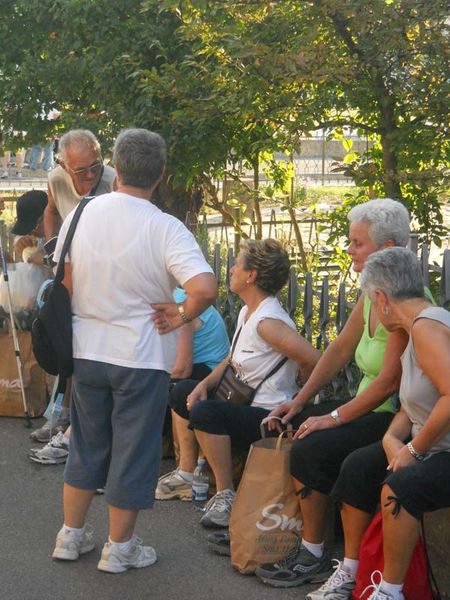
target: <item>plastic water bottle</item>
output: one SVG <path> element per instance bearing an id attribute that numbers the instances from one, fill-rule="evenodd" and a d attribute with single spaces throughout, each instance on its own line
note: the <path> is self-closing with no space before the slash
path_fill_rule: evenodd
<path id="1" fill-rule="evenodd" d="M 206 462 L 205 458 L 199 458 L 195 469 L 193 474 L 192 493 L 192 500 L 197 503 L 204 502 L 208 499 L 209 482 L 209 478 L 205 468 Z"/>

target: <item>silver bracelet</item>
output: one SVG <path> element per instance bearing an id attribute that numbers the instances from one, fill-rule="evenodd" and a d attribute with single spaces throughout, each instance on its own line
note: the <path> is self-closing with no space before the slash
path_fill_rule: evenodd
<path id="1" fill-rule="evenodd" d="M 426 458 L 427 454 L 421 454 L 416 451 L 411 441 L 406 446 L 411 454 L 415 460 L 419 461 L 423 461 Z"/>

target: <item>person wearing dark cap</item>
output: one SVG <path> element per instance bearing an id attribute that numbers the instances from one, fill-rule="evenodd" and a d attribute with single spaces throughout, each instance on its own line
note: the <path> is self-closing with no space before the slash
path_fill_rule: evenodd
<path id="1" fill-rule="evenodd" d="M 15 253 L 21 256 L 25 262 L 42 265 L 47 263 L 45 250 L 43 248 L 43 214 L 47 204 L 48 198 L 45 192 L 38 190 L 32 190 L 22 195 L 17 201 L 16 208 L 17 219 L 10 232 L 17 236 L 14 241 L 14 247 Z"/>

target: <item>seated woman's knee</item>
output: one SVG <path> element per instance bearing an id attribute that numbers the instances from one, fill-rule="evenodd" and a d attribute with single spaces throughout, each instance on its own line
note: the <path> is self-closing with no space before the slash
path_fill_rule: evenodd
<path id="1" fill-rule="evenodd" d="M 345 458 L 341 466 L 340 473 L 341 476 L 345 476 L 348 475 L 352 477 L 358 477 L 358 473 L 360 475 L 366 472 L 368 465 L 366 453 L 366 447 L 363 447 L 352 452 Z"/>
<path id="2" fill-rule="evenodd" d="M 317 435 L 310 435 L 302 439 L 295 440 L 291 450 L 291 463 L 302 464 L 320 464 L 323 458 L 329 457 L 332 448 L 329 446 L 323 443 L 323 440 L 319 440 Z"/>
<path id="3" fill-rule="evenodd" d="M 204 400 L 196 403 L 192 408 L 190 414 L 190 426 L 196 429 L 202 429 L 205 427 L 209 429 L 211 425 L 219 424 L 224 422 L 223 402 L 211 400 Z"/>
<path id="4" fill-rule="evenodd" d="M 198 381 L 188 379 L 186 380 L 181 380 L 171 386 L 169 397 L 169 405 L 180 417 L 187 419 L 189 418 L 189 413 L 186 407 L 186 401 L 187 397 L 193 390 L 198 383 Z"/>

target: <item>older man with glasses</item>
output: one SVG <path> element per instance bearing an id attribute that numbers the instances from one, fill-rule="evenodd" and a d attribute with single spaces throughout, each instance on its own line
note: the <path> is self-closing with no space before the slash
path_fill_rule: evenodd
<path id="1" fill-rule="evenodd" d="M 90 130 L 76 129 L 68 132 L 61 137 L 58 148 L 58 166 L 48 173 L 48 202 L 44 212 L 43 223 L 46 242 L 44 248 L 47 260 L 52 258 L 59 230 L 64 219 L 86 195 L 95 196 L 111 192 L 115 178 L 115 169 L 103 165 L 99 141 Z M 61 414 L 55 424 L 50 420 L 30 434 L 34 441 L 48 444 L 41 450 L 31 449 L 29 455 L 30 460 L 43 464 L 56 464 L 65 461 L 68 454 L 68 439 L 70 430 L 66 429 L 69 423 L 70 383 L 65 395 Z M 51 432 L 57 434 L 51 439 Z"/>
<path id="2" fill-rule="evenodd" d="M 58 160 L 59 166 L 50 172 L 48 178 L 48 203 L 44 215 L 44 226 L 45 236 L 47 241 L 57 235 L 62 222 L 83 197 L 90 195 L 95 196 L 112 191 L 115 175 L 115 171 L 111 167 L 103 165 L 99 142 L 93 133 L 88 130 L 78 129 L 67 132 L 62 136 L 59 142 L 58 152 L 59 156 Z"/>

